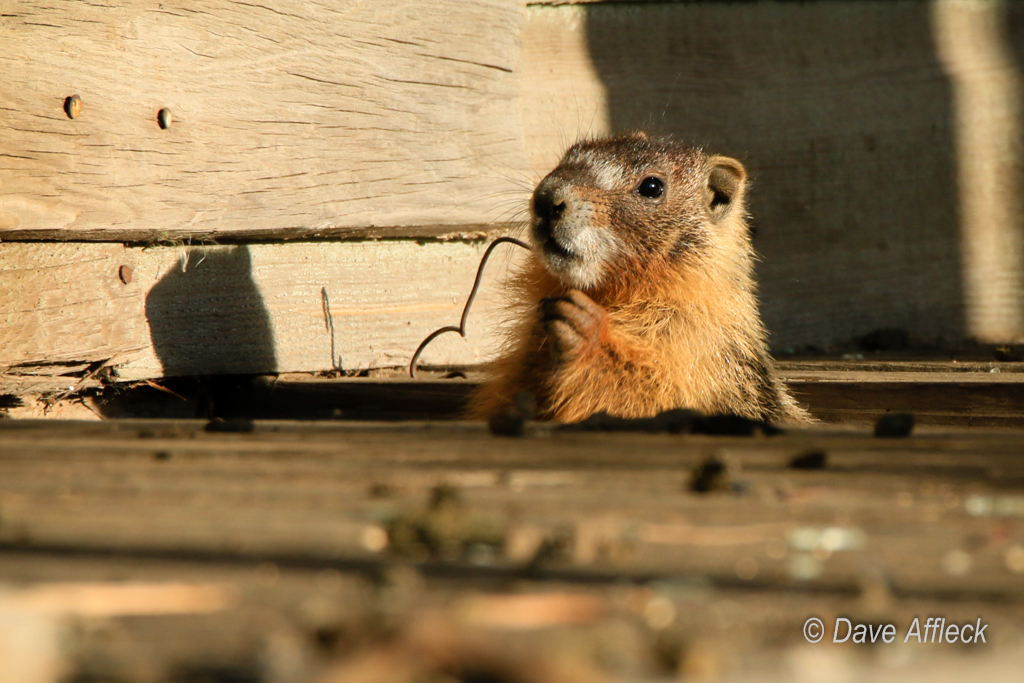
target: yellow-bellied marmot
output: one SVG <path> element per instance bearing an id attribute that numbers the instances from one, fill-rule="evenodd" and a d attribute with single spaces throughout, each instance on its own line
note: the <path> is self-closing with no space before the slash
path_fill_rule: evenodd
<path id="1" fill-rule="evenodd" d="M 473 416 L 485 418 L 504 409 L 524 390 L 535 395 L 539 418 L 574 422 L 601 410 L 620 417 L 648 417 L 670 408 L 692 408 L 707 414 L 730 413 L 774 423 L 810 419 L 776 377 L 759 314 L 753 272 L 754 255 L 743 205 L 747 173 L 739 161 L 638 133 L 623 136 L 580 142 L 570 147 L 557 167 L 537 185 L 531 200 L 531 236 L 534 248 L 525 270 L 512 281 L 515 322 L 509 333 L 504 354 L 491 367 L 492 378 L 475 395 L 470 409 Z"/>

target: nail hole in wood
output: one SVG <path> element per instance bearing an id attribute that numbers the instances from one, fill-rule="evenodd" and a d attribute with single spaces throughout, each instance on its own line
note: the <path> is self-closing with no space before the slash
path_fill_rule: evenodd
<path id="1" fill-rule="evenodd" d="M 173 121 L 173 117 L 171 111 L 165 107 L 159 110 L 157 118 L 159 126 L 163 130 L 168 130 Z"/>
<path id="2" fill-rule="evenodd" d="M 80 115 L 82 107 L 82 101 L 79 95 L 75 94 L 66 98 L 64 102 L 64 111 L 69 118 L 74 119 Z"/>

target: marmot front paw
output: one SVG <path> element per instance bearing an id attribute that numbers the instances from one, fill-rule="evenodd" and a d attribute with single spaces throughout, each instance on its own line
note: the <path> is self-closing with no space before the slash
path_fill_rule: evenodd
<path id="1" fill-rule="evenodd" d="M 607 316 L 603 308 L 579 290 L 571 290 L 564 297 L 548 298 L 540 300 L 541 322 L 557 356 L 566 359 L 576 357 L 591 349 L 599 347 L 607 331 Z"/>

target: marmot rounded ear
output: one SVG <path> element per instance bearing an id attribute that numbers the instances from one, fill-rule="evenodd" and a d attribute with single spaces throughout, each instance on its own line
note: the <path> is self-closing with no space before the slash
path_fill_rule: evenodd
<path id="1" fill-rule="evenodd" d="M 709 169 L 707 198 L 709 211 L 716 218 L 722 217 L 729 213 L 732 206 L 740 202 L 744 191 L 747 178 L 746 170 L 740 162 L 732 158 L 721 156 L 714 156 L 709 158 L 708 163 Z"/>

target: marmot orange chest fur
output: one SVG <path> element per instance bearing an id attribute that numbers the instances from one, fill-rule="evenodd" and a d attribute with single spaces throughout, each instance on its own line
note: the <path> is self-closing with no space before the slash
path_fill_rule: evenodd
<path id="1" fill-rule="evenodd" d="M 503 356 L 490 368 L 493 375 L 474 398 L 470 412 L 484 418 L 507 407 L 522 390 L 534 394 L 540 418 L 574 422 L 601 410 L 620 417 L 648 417 L 670 408 L 692 408 L 708 414 L 731 413 L 772 422 L 809 419 L 775 376 L 758 310 L 753 272 L 754 257 L 744 207 L 746 173 L 739 161 L 640 134 L 576 143 L 566 152 L 559 166 L 538 184 L 531 199 L 531 236 L 534 248 L 528 265 L 513 281 L 514 315 Z"/>

